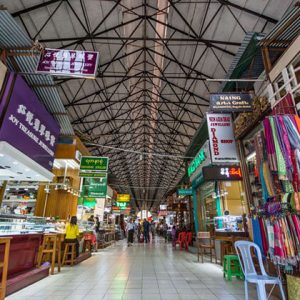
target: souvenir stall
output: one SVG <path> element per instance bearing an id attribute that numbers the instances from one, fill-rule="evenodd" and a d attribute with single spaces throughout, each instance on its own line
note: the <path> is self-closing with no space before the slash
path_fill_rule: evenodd
<path id="1" fill-rule="evenodd" d="M 278 275 L 284 282 L 287 274 L 299 277 L 300 257 L 300 139 L 300 120 L 293 105 L 292 99 L 288 93 L 268 114 L 261 115 L 261 121 L 255 129 L 243 138 L 243 149 L 248 175 L 251 195 L 250 200 L 250 205 L 254 242 L 260 246 L 263 256 L 267 258 L 266 263 L 269 272 Z"/>

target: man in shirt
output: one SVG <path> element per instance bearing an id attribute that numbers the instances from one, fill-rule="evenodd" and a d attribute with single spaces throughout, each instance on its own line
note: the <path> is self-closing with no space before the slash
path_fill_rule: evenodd
<path id="1" fill-rule="evenodd" d="M 132 243 L 133 244 L 134 228 L 133 220 L 131 218 L 127 224 L 127 231 L 128 241 L 128 245 L 129 247 Z"/>

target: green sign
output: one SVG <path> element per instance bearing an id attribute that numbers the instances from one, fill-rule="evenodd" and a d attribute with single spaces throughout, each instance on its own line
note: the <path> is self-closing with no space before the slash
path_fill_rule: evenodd
<path id="1" fill-rule="evenodd" d="M 97 178 L 102 178 L 107 176 L 107 173 L 101 172 L 103 173 L 98 173 L 82 172 L 80 170 L 79 177 Z"/>
<path id="2" fill-rule="evenodd" d="M 87 156 L 83 156 L 81 159 L 80 166 L 80 170 L 83 171 L 90 171 L 94 172 L 105 171 L 105 173 L 108 169 L 109 158 L 107 157 L 99 157 Z"/>
<path id="3" fill-rule="evenodd" d="M 78 197 L 78 205 L 81 205 L 89 207 L 95 207 L 96 205 L 96 198 L 84 197 Z"/>
<path id="4" fill-rule="evenodd" d="M 196 157 L 195 157 L 191 163 L 188 168 L 188 176 L 190 177 L 197 169 L 206 158 L 205 152 L 202 148 L 202 150 L 200 150 Z"/>
<path id="5" fill-rule="evenodd" d="M 177 191 L 177 195 L 179 196 L 183 196 L 192 195 L 192 189 L 178 189 Z"/>
<path id="6" fill-rule="evenodd" d="M 122 209 L 128 208 L 126 207 L 130 204 L 127 202 L 116 202 L 116 206 L 121 208 Z"/>
<path id="7" fill-rule="evenodd" d="M 101 178 L 83 178 L 82 191 L 80 196 L 83 197 L 101 198 L 105 198 L 107 193 L 107 177 L 103 177 Z"/>

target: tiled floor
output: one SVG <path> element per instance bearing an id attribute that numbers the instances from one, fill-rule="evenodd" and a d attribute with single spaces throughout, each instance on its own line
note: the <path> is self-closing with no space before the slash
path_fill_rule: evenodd
<path id="1" fill-rule="evenodd" d="M 31 300 L 40 299 L 59 300 L 104 299 L 145 300 L 168 299 L 172 300 L 181 299 L 225 300 L 238 299 L 244 299 L 243 281 L 235 280 L 229 283 L 223 279 L 222 270 L 220 266 L 208 263 L 201 264 L 196 262 L 196 255 L 177 250 L 173 251 L 171 245 L 167 245 L 162 241 L 157 240 L 154 244 L 137 244 L 128 248 L 125 242 L 121 242 L 94 255 L 89 259 L 76 266 L 63 268 L 61 273 L 50 276 L 8 297 L 7 300 L 21 300 L 26 299 Z M 251 299 L 256 299 L 256 291 L 254 287 L 250 291 Z"/>

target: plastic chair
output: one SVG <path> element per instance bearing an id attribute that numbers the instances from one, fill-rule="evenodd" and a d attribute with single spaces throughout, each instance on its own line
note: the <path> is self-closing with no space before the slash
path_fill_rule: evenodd
<path id="1" fill-rule="evenodd" d="M 192 237 L 192 232 L 187 232 L 186 236 L 186 240 L 187 246 L 191 245 L 192 244 L 192 240 L 193 236 Z"/>
<path id="2" fill-rule="evenodd" d="M 182 250 L 184 245 L 185 249 L 186 247 L 186 232 L 180 232 L 178 236 L 178 238 L 175 243 L 175 248 L 176 250 L 176 245 L 179 244 L 180 246 L 180 250 Z"/>
<path id="3" fill-rule="evenodd" d="M 255 283 L 257 287 L 257 294 L 259 300 L 267 300 L 265 285 L 268 284 L 274 284 L 272 285 L 278 284 L 280 289 L 282 300 L 286 300 L 281 281 L 280 281 L 279 277 L 273 277 L 268 275 L 265 270 L 263 264 L 261 252 L 259 247 L 255 243 L 247 241 L 236 241 L 234 245 L 239 258 L 240 264 L 244 274 L 245 278 L 244 284 L 245 286 L 245 300 L 248 300 L 248 283 Z M 251 253 L 251 248 L 255 249 L 259 264 L 261 275 L 257 274 L 253 261 Z"/>

